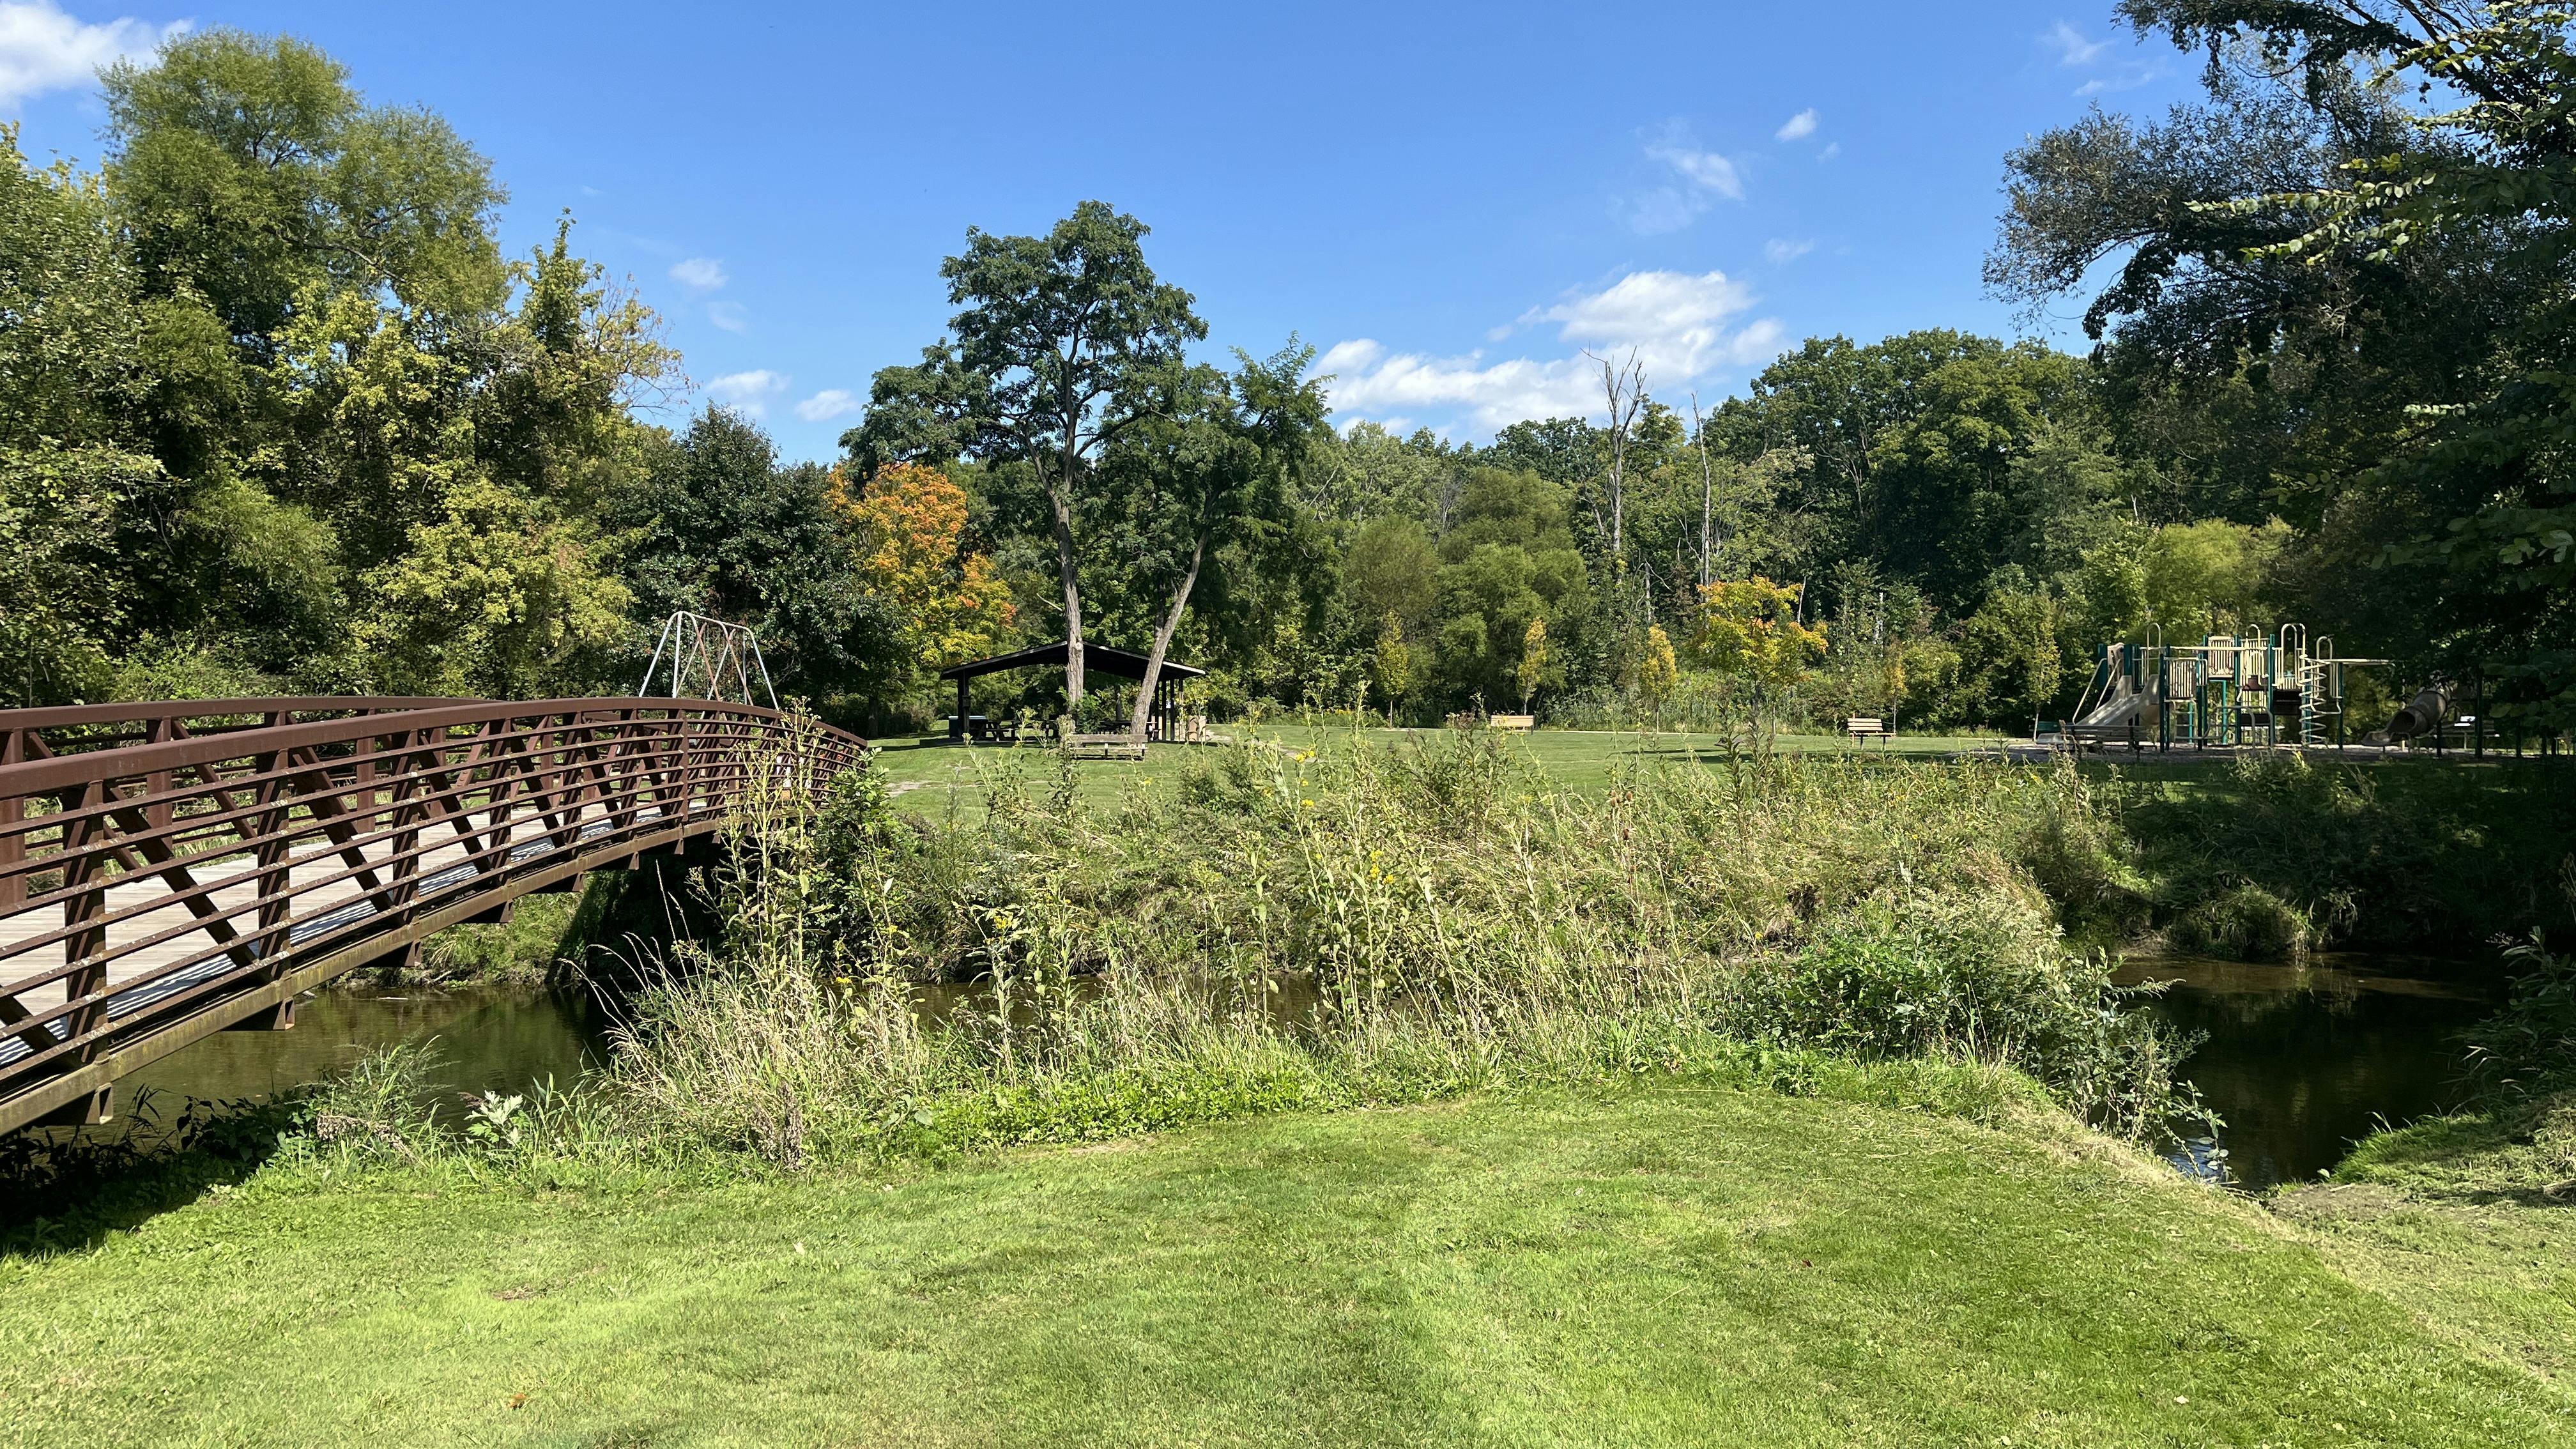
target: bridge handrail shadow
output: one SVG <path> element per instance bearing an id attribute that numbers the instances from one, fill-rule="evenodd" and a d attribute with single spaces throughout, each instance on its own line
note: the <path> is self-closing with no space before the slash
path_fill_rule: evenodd
<path id="1" fill-rule="evenodd" d="M 701 700 L 575 698 L 519 702 L 375 699 L 175 702 L 0 713 L 0 739 L 36 742 L 38 756 L 0 764 L 0 1132 L 41 1120 L 100 1121 L 114 1079 L 221 1028 L 286 1024 L 294 995 L 532 891 L 568 889 L 587 870 L 669 850 L 716 829 L 754 772 L 784 771 L 791 788 L 814 792 L 865 757 L 857 738 L 765 708 Z M 47 732 L 101 728 L 158 731 L 163 738 L 62 753 Z M 239 726 L 248 704 L 273 723 Z"/>

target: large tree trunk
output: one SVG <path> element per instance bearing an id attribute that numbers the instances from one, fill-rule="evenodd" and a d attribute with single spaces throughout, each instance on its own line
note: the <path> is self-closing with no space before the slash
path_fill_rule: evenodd
<path id="1" fill-rule="evenodd" d="M 1062 462 L 1063 474 L 1049 489 L 1052 529 L 1057 548 L 1064 600 L 1067 650 L 1066 669 L 1067 715 L 1077 717 L 1085 686 L 1083 628 L 1078 576 L 1078 562 L 1070 519 L 1068 496 L 1071 484 L 1072 451 L 1069 447 Z"/>
<path id="2" fill-rule="evenodd" d="M 1207 538 L 1204 529 L 1196 539 L 1187 572 L 1172 596 L 1170 606 L 1153 639 L 1131 719 L 1130 740 L 1140 744 L 1144 742 L 1155 693 L 1168 648 L 1182 617 L 1201 565 Z"/>

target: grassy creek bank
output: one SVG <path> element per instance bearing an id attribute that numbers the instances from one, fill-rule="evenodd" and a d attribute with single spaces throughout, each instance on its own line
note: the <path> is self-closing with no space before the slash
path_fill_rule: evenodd
<path id="1" fill-rule="evenodd" d="M 2530 1444 L 2569 1442 L 2576 1402 L 2479 1332 L 2367 1282 L 2371 1245 L 2307 1233 L 2049 1117 L 1992 1126 L 1887 1104 L 1724 1088 L 1486 1096 L 1418 1109 L 1265 1118 L 1095 1149 L 1025 1150 L 940 1171 L 828 1171 L 711 1181 L 640 1173 L 573 1184 L 457 1162 L 326 1177 L 320 1164 L 271 1169 L 87 1252 L 0 1260 L 0 1433 L 10 1443 L 277 1443 L 362 1435 L 384 1443 L 957 1443 Z"/>
<path id="2" fill-rule="evenodd" d="M 2535 929 L 2576 934 L 2576 851 L 2567 823 L 2576 819 L 2576 769 L 2561 760 L 2396 760 L 2353 763 L 2251 752 L 2237 760 L 2173 763 L 2112 753 L 2082 761 L 2090 809 L 2126 866 L 2132 899 L 2080 922 L 2098 945 L 2271 961 L 2334 948 L 2444 955 L 2489 954 L 2499 938 L 2519 939 Z M 969 749 L 903 744 L 878 752 L 876 768 L 906 813 L 948 826 L 980 825 L 995 793 L 1053 789 L 1097 812 L 1180 786 L 1188 764 L 1060 763 L 1045 749 Z M 1549 729 L 1495 744 L 1511 761 L 1570 793 L 1593 794 L 1672 768 L 1724 771 L 1745 756 L 1745 739 L 1674 732 L 1592 732 Z M 1944 767 L 1994 741 L 1922 736 L 1856 749 L 1840 739 L 1782 734 L 1777 752 L 1806 761 L 1879 768 L 1902 764 Z M 1356 746 L 1394 753 L 1441 741 L 1445 731 L 1324 728 L 1280 723 L 1245 732 L 1291 754 Z"/>
<path id="3" fill-rule="evenodd" d="M 2095 800 L 2136 871 L 2144 912 L 2133 924 L 2152 933 L 2149 945 L 2244 960 L 2282 960 L 2334 948 L 2492 959 L 2497 949 L 2537 933 L 2576 939 L 2576 768 L 2563 760 L 2342 763 L 2252 753 L 2233 764 L 2178 769 L 2151 764 L 2099 766 Z"/>

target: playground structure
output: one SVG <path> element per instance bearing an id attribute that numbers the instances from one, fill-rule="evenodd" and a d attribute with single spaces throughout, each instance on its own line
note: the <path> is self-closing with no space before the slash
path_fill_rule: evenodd
<path id="1" fill-rule="evenodd" d="M 2326 747 L 2346 744 L 2347 670 L 2390 665 L 2388 660 L 2334 657 L 2330 638 L 2311 641 L 2304 626 L 2292 624 L 2253 635 L 2205 635 L 2199 644 L 2168 644 L 2154 625 L 2143 641 L 2106 644 L 2066 731 L 2069 743 L 2191 750 L 2254 747 Z M 2437 726 L 2444 707 L 2438 690 L 2428 689 L 2400 717 L 2391 739 Z"/>

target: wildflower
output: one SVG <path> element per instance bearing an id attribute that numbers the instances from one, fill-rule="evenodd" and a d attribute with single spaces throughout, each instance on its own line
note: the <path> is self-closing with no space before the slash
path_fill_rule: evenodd
<path id="1" fill-rule="evenodd" d="M 1301 808 L 1310 809 L 1315 808 L 1315 801 L 1309 798 L 1301 800 Z"/>

